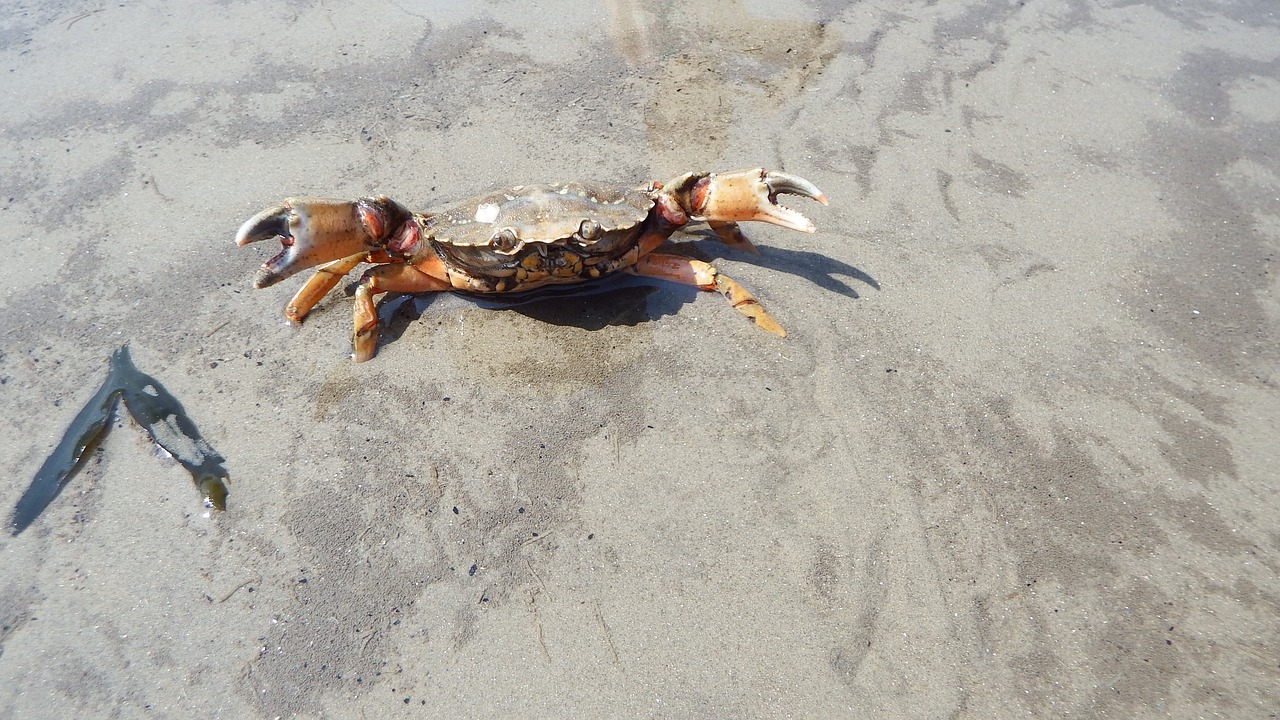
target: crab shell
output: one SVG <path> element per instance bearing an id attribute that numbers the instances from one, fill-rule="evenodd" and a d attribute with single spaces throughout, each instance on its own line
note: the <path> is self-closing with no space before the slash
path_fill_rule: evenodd
<path id="1" fill-rule="evenodd" d="M 548 284 L 572 283 L 605 275 L 633 262 L 636 242 L 655 206 L 654 186 L 624 189 L 593 183 L 574 182 L 562 184 L 524 185 L 478 197 L 436 214 L 415 214 L 424 244 L 413 243 L 405 247 L 408 262 L 420 261 L 423 252 L 434 252 L 444 264 L 455 287 L 478 292 L 500 292 L 529 289 Z"/>

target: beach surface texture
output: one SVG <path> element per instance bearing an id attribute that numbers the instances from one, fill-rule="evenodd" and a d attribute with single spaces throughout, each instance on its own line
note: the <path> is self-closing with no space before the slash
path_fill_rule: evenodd
<path id="1" fill-rule="evenodd" d="M 229 477 L 225 512 L 206 508 L 189 472 L 119 409 L 61 492 L 20 534 L 0 536 L 0 718 L 794 717 L 799 718 L 1268 718 L 1280 708 L 1280 7 L 1274 2 L 907 1 L 509 2 L 63 2 L 8 3 L 0 24 L 0 507 L 7 516 L 104 379 L 119 347 L 184 408 L 189 424 L 136 396 L 154 428 L 199 427 L 193 458 L 217 458 Z M 814 235 L 751 222 L 742 227 L 761 254 L 725 246 L 703 226 L 674 238 L 676 252 L 711 262 L 751 291 L 790 334 L 783 340 L 756 329 L 720 297 L 668 282 L 622 279 L 505 304 L 452 295 L 382 297 L 382 338 L 371 362 L 350 361 L 352 300 L 338 288 L 297 328 L 280 314 L 304 276 L 254 291 L 253 275 L 279 244 L 234 245 L 239 224 L 287 196 L 387 196 L 424 211 L 513 184 L 595 180 L 635 186 L 693 171 L 763 167 L 808 178 L 831 203 L 782 198 L 816 223 Z"/>

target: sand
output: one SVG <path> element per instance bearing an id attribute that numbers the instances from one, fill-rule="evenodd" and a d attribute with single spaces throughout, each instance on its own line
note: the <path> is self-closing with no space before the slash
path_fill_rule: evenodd
<path id="1" fill-rule="evenodd" d="M 0 717 L 1114 717 L 1272 717 L 1280 706 L 1280 415 L 1277 271 L 1280 224 L 1280 13 L 1272 3 L 986 2 L 420 3 L 359 0 L 353 3 L 10 3 L 1 22 L 0 339 L 0 508 L 7 513 L 104 375 L 109 354 L 128 341 L 135 363 L 174 393 L 232 473 L 228 511 L 208 513 L 189 477 L 123 416 L 80 475 L 24 534 L 0 538 Z M 760 224 L 746 229 L 763 254 L 754 257 L 695 233 L 685 247 L 750 288 L 791 333 L 784 341 L 756 330 L 717 296 L 667 284 L 619 284 L 596 294 L 497 310 L 457 297 L 389 302 L 380 355 L 367 364 L 349 362 L 350 299 L 335 293 L 298 329 L 278 314 L 300 279 L 255 292 L 250 280 L 270 249 L 231 242 L 241 221 L 285 196 L 386 194 L 427 210 L 506 184 L 590 178 L 636 184 L 689 171 L 763 166 L 808 177 L 831 197 L 830 207 L 792 199 L 819 227 L 812 236 Z"/>

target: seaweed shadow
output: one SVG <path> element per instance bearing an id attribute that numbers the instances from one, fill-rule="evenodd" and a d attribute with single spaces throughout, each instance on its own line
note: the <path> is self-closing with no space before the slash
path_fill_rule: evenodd
<path id="1" fill-rule="evenodd" d="M 135 423 L 143 428 L 153 442 L 168 453 L 191 474 L 208 507 L 224 510 L 228 492 L 225 483 L 230 477 L 222 464 L 225 460 L 202 437 L 178 400 L 153 377 L 142 372 L 133 364 L 126 346 L 119 349 L 111 356 L 107 378 L 74 419 L 15 506 L 10 525 L 12 534 L 16 536 L 28 527 L 49 505 L 83 466 L 87 457 L 101 442 L 110 428 L 112 414 L 121 399 Z"/>

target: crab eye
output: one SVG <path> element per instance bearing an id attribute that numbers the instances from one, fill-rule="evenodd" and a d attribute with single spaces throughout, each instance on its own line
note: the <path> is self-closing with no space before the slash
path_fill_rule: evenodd
<path id="1" fill-rule="evenodd" d="M 518 241 L 515 232 L 509 228 L 503 228 L 494 234 L 490 240 L 490 245 L 500 252 L 507 253 L 511 253 L 516 249 Z"/>
<path id="2" fill-rule="evenodd" d="M 578 234 L 583 240 L 591 241 L 600 237 L 602 233 L 602 228 L 595 220 L 587 219 L 581 222 Z"/>

